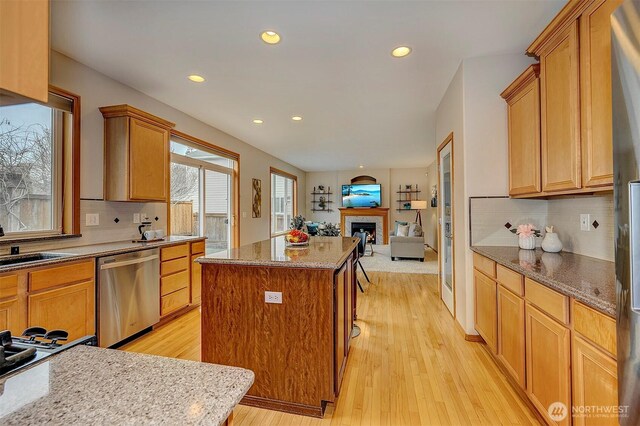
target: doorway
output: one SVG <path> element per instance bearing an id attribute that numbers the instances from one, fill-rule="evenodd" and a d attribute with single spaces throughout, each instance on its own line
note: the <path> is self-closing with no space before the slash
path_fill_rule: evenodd
<path id="1" fill-rule="evenodd" d="M 440 144 L 437 151 L 438 159 L 438 192 L 440 196 L 438 208 L 438 227 L 439 243 L 438 260 L 439 264 L 438 273 L 441 298 L 445 305 L 455 318 L 455 283 L 454 260 L 454 202 L 453 198 L 454 190 L 454 180 L 453 141 L 453 132 Z"/>

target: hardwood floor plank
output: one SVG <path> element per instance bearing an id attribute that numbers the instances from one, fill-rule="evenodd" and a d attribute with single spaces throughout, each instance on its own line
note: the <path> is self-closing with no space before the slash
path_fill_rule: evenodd
<path id="1" fill-rule="evenodd" d="M 340 395 L 335 405 L 328 404 L 324 419 L 304 417 L 240 405 L 235 412 L 234 424 L 238 426 L 261 425 L 395 425 L 536 425 L 540 423 L 495 364 L 481 343 L 467 342 L 457 328 L 453 318 L 439 299 L 436 276 L 429 275 L 370 272 L 371 285 L 360 275 L 361 282 L 366 285 L 364 294 L 358 294 L 358 323 L 362 334 L 353 341 Z M 200 355 L 200 310 L 193 310 L 127 345 L 123 350 L 198 360 Z"/>

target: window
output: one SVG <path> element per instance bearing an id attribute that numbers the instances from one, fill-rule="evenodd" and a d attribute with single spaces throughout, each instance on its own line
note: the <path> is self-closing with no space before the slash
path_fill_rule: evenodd
<path id="1" fill-rule="evenodd" d="M 79 204 L 79 180 L 73 178 L 79 171 L 78 131 L 79 109 L 79 98 L 55 88 L 50 92 L 48 104 L 18 101 L 9 95 L 0 96 L 0 223 L 7 239 L 49 236 L 79 232 L 79 217 L 77 213 Z"/>
<path id="2" fill-rule="evenodd" d="M 296 199 L 297 191 L 297 177 L 277 169 L 271 167 L 271 236 L 282 234 L 288 230 L 292 219 L 297 213 L 297 203 Z"/>
<path id="3" fill-rule="evenodd" d="M 171 140 L 170 213 L 170 232 L 175 235 L 195 235 L 207 237 L 206 244 L 206 253 L 213 253 L 233 247 L 235 239 L 235 188 L 237 161 L 201 146 L 204 142 L 197 144 L 189 140 L 173 135 Z"/>

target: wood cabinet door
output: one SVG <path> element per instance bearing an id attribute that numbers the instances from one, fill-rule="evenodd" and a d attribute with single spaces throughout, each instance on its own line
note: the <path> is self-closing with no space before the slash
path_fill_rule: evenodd
<path id="1" fill-rule="evenodd" d="M 201 303 L 201 277 L 202 265 L 194 260 L 202 256 L 202 254 L 199 254 L 191 256 L 191 304 L 197 304 Z"/>
<path id="2" fill-rule="evenodd" d="M 21 319 L 19 304 L 17 299 L 11 299 L 0 302 L 0 330 L 10 330 L 13 336 L 20 336 L 24 330 L 24 313 L 22 316 L 22 322 Z"/>
<path id="3" fill-rule="evenodd" d="M 346 329 L 345 324 L 346 319 L 345 315 L 347 307 L 346 303 L 345 292 L 347 285 L 347 269 L 346 264 L 337 272 L 335 279 L 335 291 L 334 296 L 335 302 L 334 325 L 334 334 L 335 364 L 334 368 L 335 374 L 335 394 L 338 395 L 344 374 L 344 370 L 346 366 L 346 355 L 347 357 L 345 334 Z"/>
<path id="4" fill-rule="evenodd" d="M 498 357 L 506 368 L 523 389 L 526 387 L 525 364 L 525 303 L 523 299 L 500 285 L 498 285 L 497 307 L 498 311 L 497 353 Z"/>
<path id="5" fill-rule="evenodd" d="M 0 88 L 33 99 L 43 102 L 48 102 L 49 68 L 49 0 L 31 0 L 29 1 L 0 1 Z"/>
<path id="6" fill-rule="evenodd" d="M 589 187 L 609 186 L 613 184 L 612 102 L 611 73 L 611 28 L 610 19 L 612 12 L 623 2 L 620 0 L 597 0 L 580 16 L 580 67 L 582 146 L 582 172 L 583 186 Z"/>
<path id="7" fill-rule="evenodd" d="M 576 336 L 573 340 L 573 354 L 572 358 L 573 380 L 573 405 L 577 408 L 591 406 L 606 408 L 618 406 L 617 377 L 617 364 L 616 360 L 583 339 Z M 576 415 L 574 419 L 574 425 L 584 426 L 599 425 L 609 425 L 613 426 L 618 424 L 618 419 L 616 415 L 600 417 L 596 415 Z"/>
<path id="8" fill-rule="evenodd" d="M 54 290 L 50 290 L 28 295 L 28 326 L 40 326 L 49 330 L 56 329 L 66 330 L 69 334 L 69 341 L 88 335 L 95 335 L 95 290 L 94 281 L 71 285 Z"/>
<path id="9" fill-rule="evenodd" d="M 571 412 L 561 421 L 557 422 L 551 419 L 548 412 L 549 406 L 555 402 L 562 402 L 570 411 L 571 409 L 570 333 L 568 329 L 528 303 L 525 308 L 526 314 L 526 373 L 527 379 L 526 388 L 529 398 L 550 425 L 570 425 L 571 417 Z"/>
<path id="10" fill-rule="evenodd" d="M 488 347 L 495 353 L 497 348 L 497 305 L 496 282 L 486 276 L 477 270 L 474 270 L 475 315 L 475 328 L 485 341 Z"/>
<path id="11" fill-rule="evenodd" d="M 129 198 L 133 200 L 144 200 L 167 201 L 169 160 L 168 153 L 169 134 L 168 130 L 131 117 L 130 122 L 129 149 Z"/>
<path id="12" fill-rule="evenodd" d="M 509 170 L 509 195 L 514 196 L 541 192 L 541 179 L 540 175 L 541 167 L 540 113 L 540 82 L 537 76 L 524 86 L 518 94 L 509 99 L 507 108 L 508 112 Z"/>
<path id="13" fill-rule="evenodd" d="M 559 191 L 577 189 L 581 187 L 580 147 L 580 112 L 578 38 L 578 23 L 577 21 L 557 35 L 555 40 L 540 56 L 541 113 L 542 175 L 542 191 Z"/>

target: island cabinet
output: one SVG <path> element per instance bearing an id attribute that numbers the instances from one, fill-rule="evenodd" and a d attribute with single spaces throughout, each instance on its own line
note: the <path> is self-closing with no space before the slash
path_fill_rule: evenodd
<path id="1" fill-rule="evenodd" d="M 309 246 L 304 248 L 287 248 L 281 236 L 227 251 L 223 256 L 207 256 L 197 259 L 202 265 L 201 337 L 203 361 L 246 368 L 255 372 L 255 382 L 243 400 L 243 404 L 309 416 L 322 417 L 326 403 L 336 401 L 347 366 L 353 322 L 355 270 L 357 239 L 336 237 L 312 237 Z"/>
<path id="2" fill-rule="evenodd" d="M 105 175 L 104 198 L 109 201 L 156 201 L 167 202 L 169 195 L 169 145 L 170 131 L 175 124 L 128 105 L 116 105 L 99 108 L 104 118 L 105 156 Z"/>
<path id="3" fill-rule="evenodd" d="M 2 0 L 0 6 L 0 92 L 8 91 L 21 96 L 43 102 L 48 102 L 49 80 L 50 21 L 49 12 L 50 7 L 49 0 L 32 0 L 28 1 L 12 0 Z"/>
<path id="4" fill-rule="evenodd" d="M 476 318 L 485 316 L 489 318 L 484 324 L 476 322 L 476 330 L 485 341 L 488 351 L 512 378 L 511 382 L 525 392 L 527 398 L 549 425 L 586 425 L 617 424 L 617 418 L 578 415 L 583 407 L 616 407 L 617 401 L 616 327 L 615 319 L 504 266 L 474 252 L 474 267 L 475 281 L 491 290 L 476 290 L 475 308 Z M 561 421 L 552 420 L 547 409 L 553 402 L 560 402 L 579 411 L 577 415 L 569 415 Z M 497 294 L 495 304 L 497 331 L 495 337 L 486 330 L 493 330 L 493 316 L 478 313 L 493 311 L 486 306 L 493 298 L 493 287 L 489 282 L 495 282 Z M 487 293 L 486 297 L 478 296 Z"/>
<path id="5" fill-rule="evenodd" d="M 528 54 L 539 58 L 539 131 L 535 91 L 536 83 L 530 82 L 532 70 L 528 69 L 503 92 L 503 97 L 507 100 L 509 116 L 510 195 L 514 197 L 533 197 L 586 193 L 613 189 L 611 75 L 611 13 L 621 4 L 621 0 L 576 0 L 568 2 L 527 50 Z M 538 182 L 534 168 L 538 163 L 535 150 L 538 132 L 540 136 L 540 167 L 541 187 L 534 187 Z M 526 154 L 530 157 L 528 163 L 522 164 Z"/>

